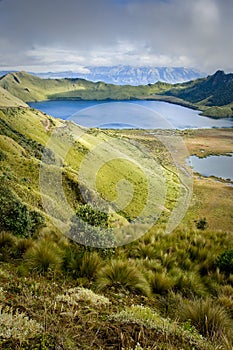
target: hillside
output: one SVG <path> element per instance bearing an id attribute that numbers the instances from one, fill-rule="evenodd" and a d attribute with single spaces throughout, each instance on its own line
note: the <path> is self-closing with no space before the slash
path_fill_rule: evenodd
<path id="1" fill-rule="evenodd" d="M 27 102 L 38 101 L 49 99 L 55 100 L 58 99 L 69 99 L 92 100 L 104 100 L 108 99 L 117 100 L 126 100 L 134 98 L 142 98 L 152 93 L 162 92 L 172 86 L 165 83 L 160 83 L 150 86 L 128 86 L 130 85 L 120 86 L 99 82 L 95 83 L 82 79 L 42 79 L 31 75 L 25 72 L 19 72 L 17 73 L 11 73 L 0 78 L 0 86 L 16 96 Z"/>
<path id="2" fill-rule="evenodd" d="M 176 85 L 171 89 L 164 94 L 171 96 L 177 97 L 184 100 L 199 106 L 205 110 L 205 115 L 214 116 L 217 111 L 221 111 L 222 106 L 222 112 L 227 116 L 233 116 L 233 74 L 226 74 L 222 71 L 217 71 L 215 74 L 206 78 L 200 79 L 190 82 L 184 84 Z"/>
<path id="3" fill-rule="evenodd" d="M 0 87 L 0 107 L 28 107 L 26 103 L 11 94 L 6 90 Z"/>
<path id="4" fill-rule="evenodd" d="M 218 71 L 214 75 L 184 83 L 172 85 L 166 83 L 158 82 L 154 84 L 142 85 L 138 86 L 124 85 L 120 86 L 101 82 L 94 83 L 83 79 L 42 79 L 23 72 L 7 74 L 0 79 L 0 86 L 12 94 L 25 102 L 66 99 L 73 100 L 129 100 L 136 99 L 159 100 L 170 102 L 201 110 L 203 115 L 216 118 L 229 117 L 233 117 L 233 74 L 224 74 L 224 72 Z"/>
<path id="5" fill-rule="evenodd" d="M 13 350 L 44 349 L 48 350 L 109 349 L 143 350 L 148 349 L 200 350 L 231 349 L 233 336 L 233 289 L 231 256 L 233 244 L 232 228 L 233 188 L 223 181 L 194 175 L 194 195 L 183 221 L 169 236 L 165 230 L 169 218 L 178 203 L 179 191 L 183 193 L 187 190 L 179 177 L 173 160 L 161 141 L 174 134 L 169 135 L 169 131 L 157 131 L 152 134 L 144 130 L 88 130 L 26 107 L 1 107 L 0 113 L 0 348 Z M 178 132 L 183 138 L 191 154 L 232 153 L 232 130 L 202 130 Z M 95 172 L 96 187 L 102 198 L 115 203 L 123 192 L 120 210 L 102 210 L 90 185 Z M 118 236 L 126 233 L 127 242 L 132 238 L 140 238 L 126 245 L 105 249 L 84 246 L 84 242 L 113 244 Z M 185 167 L 184 153 L 178 152 L 177 162 Z M 165 201 L 159 202 L 164 181 L 166 189 Z M 159 218 L 147 233 L 150 217 Z M 149 190 L 156 195 L 156 203 L 150 203 Z M 129 225 L 136 216 L 138 220 L 133 228 Z M 131 197 L 126 196 L 129 189 L 134 190 Z M 83 219 L 82 226 L 78 225 L 79 218 Z M 67 207 L 72 209 L 72 217 Z"/>

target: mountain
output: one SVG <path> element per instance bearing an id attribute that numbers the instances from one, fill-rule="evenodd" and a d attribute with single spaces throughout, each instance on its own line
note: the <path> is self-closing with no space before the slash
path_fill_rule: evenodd
<path id="1" fill-rule="evenodd" d="M 233 74 L 225 74 L 224 71 L 218 70 L 215 74 L 211 75 L 206 78 L 201 79 L 185 83 L 185 84 L 176 85 L 171 89 L 166 92 L 165 91 L 165 95 L 179 98 L 201 107 L 205 109 L 209 116 L 215 116 L 217 110 L 225 114 L 225 116 L 233 116 Z"/>
<path id="2" fill-rule="evenodd" d="M 106 83 L 120 85 L 145 85 L 154 83 L 160 81 L 175 84 L 173 83 L 178 83 L 192 80 L 206 76 L 207 75 L 195 69 L 180 67 L 152 67 L 148 66 L 144 67 L 122 66 L 109 66 L 95 67 L 89 66 L 85 68 L 84 72 L 63 71 L 61 72 L 52 72 L 38 73 L 30 72 L 30 74 L 43 78 L 61 79 L 62 78 L 80 78 L 89 80 L 95 82 L 102 81 Z M 11 72 L 8 71 L 0 71 L 0 77 Z"/>
<path id="3" fill-rule="evenodd" d="M 191 80 L 203 77 L 205 74 L 195 69 L 190 68 L 178 67 L 143 67 L 121 66 L 110 66 L 94 67 L 88 66 L 90 67 L 86 67 L 87 73 L 76 73 L 67 71 L 65 72 L 51 73 L 53 72 L 35 74 L 38 76 L 44 78 L 81 78 L 89 80 L 94 82 L 101 81 L 111 84 L 122 85 L 145 85 L 154 83 L 158 81 L 161 81 L 169 83 L 177 83 Z"/>
<path id="4" fill-rule="evenodd" d="M 185 83 L 175 84 L 170 84 L 163 82 L 158 82 L 154 84 L 140 85 L 141 86 L 107 84 L 103 82 L 93 82 L 78 78 L 48 79 L 42 79 L 24 72 L 12 73 L 6 75 L 0 78 L 0 86 L 15 96 L 26 102 L 48 100 L 135 100 L 139 99 L 146 100 L 159 100 L 174 103 L 192 108 L 201 110 L 203 115 L 217 118 L 233 116 L 233 74 L 226 74 L 222 71 L 217 71 L 216 73 L 207 77 L 194 80 Z"/>

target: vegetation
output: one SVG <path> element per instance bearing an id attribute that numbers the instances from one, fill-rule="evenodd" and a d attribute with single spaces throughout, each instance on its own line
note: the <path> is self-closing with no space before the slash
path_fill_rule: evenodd
<path id="1" fill-rule="evenodd" d="M 233 240 L 232 229 L 233 220 L 232 213 L 233 204 L 232 189 L 228 182 L 213 178 L 204 178 L 194 173 L 194 189 L 191 204 L 182 223 L 169 235 L 165 233 L 169 214 L 176 204 L 178 187 L 175 169 L 168 153 L 155 137 L 144 130 L 105 131 L 89 130 L 77 143 L 73 142 L 73 128 L 67 123 L 53 119 L 36 110 L 15 107 L 0 109 L 1 132 L 0 137 L 0 173 L 1 177 L 0 200 L 0 348 L 5 349 L 20 350 L 39 349 L 47 350 L 62 349 L 66 350 L 85 349 L 148 349 L 201 350 L 232 349 L 233 309 L 233 282 L 232 259 Z M 130 162 L 117 162 L 113 168 L 106 167 L 97 174 L 97 187 L 105 198 L 114 200 L 116 196 L 115 185 L 125 176 L 132 183 L 136 193 L 127 209 L 115 213 L 110 210 L 102 211 L 100 206 L 90 206 L 85 199 L 90 198 L 92 203 L 98 203 L 95 195 L 85 186 L 85 179 L 77 178 L 79 165 L 92 147 L 113 138 L 131 141 L 147 147 L 151 154 L 150 162 L 157 154 L 167 185 L 167 196 L 160 217 L 145 234 L 129 244 L 109 249 L 88 247 L 76 240 L 72 240 L 72 234 L 85 235 L 85 230 L 91 228 L 97 242 L 103 242 L 103 229 L 112 234 L 114 227 L 131 235 L 130 223 L 138 214 L 138 210 L 145 201 L 145 192 L 140 198 L 139 193 L 145 189 L 145 178 L 135 165 L 131 167 Z M 232 130 L 175 131 L 182 135 L 191 154 L 224 154 L 232 152 Z M 61 233 L 54 222 L 67 222 L 65 207 L 55 182 L 55 193 L 48 187 L 48 197 L 53 211 L 46 212 L 40 194 L 39 179 L 40 167 L 44 165 L 53 180 L 57 170 L 61 170 L 61 179 L 65 195 L 73 213 L 67 237 Z M 56 126 L 55 147 L 51 150 L 49 162 L 45 163 L 43 156 L 48 139 Z M 66 144 L 71 145 L 65 159 L 61 158 Z M 145 216 L 145 222 L 139 222 L 135 232 L 148 223 Z M 115 235 L 109 235 L 110 243 L 114 243 Z M 138 161 L 144 158 L 139 151 Z M 154 190 L 159 182 L 153 182 Z"/>

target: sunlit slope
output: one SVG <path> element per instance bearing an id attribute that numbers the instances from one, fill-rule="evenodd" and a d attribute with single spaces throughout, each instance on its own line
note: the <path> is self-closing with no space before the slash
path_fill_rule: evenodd
<path id="1" fill-rule="evenodd" d="M 6 90 L 1 87 L 0 88 L 0 107 L 20 107 L 18 106 L 24 107 L 28 107 L 27 104 L 15 96 L 14 96 L 11 94 Z"/>
<path id="2" fill-rule="evenodd" d="M 66 223 L 75 212 L 79 204 L 83 204 L 90 201 L 97 203 L 99 207 L 104 206 L 112 213 L 112 220 L 117 221 L 120 225 L 128 221 L 137 220 L 144 224 L 151 215 L 156 221 L 161 214 L 165 218 L 175 205 L 178 194 L 179 186 L 176 175 L 155 158 L 152 153 L 145 156 L 144 149 L 129 138 L 121 139 L 112 131 L 87 130 L 71 123 L 52 118 L 38 111 L 27 108 L 7 108 L 0 110 L 0 145 L 1 187 L 11 189 L 30 209 L 39 210 L 47 219 L 47 224 L 58 221 Z"/>
<path id="3" fill-rule="evenodd" d="M 94 83 L 83 79 L 42 79 L 31 75 L 25 72 L 20 72 L 16 73 L 11 73 L 6 75 L 0 79 L 0 85 L 14 95 L 27 102 L 34 101 L 38 101 L 50 99 L 56 100 L 59 99 L 70 99 L 93 100 L 103 100 L 107 99 L 120 100 L 125 100 L 137 98 L 143 98 L 151 94 L 167 90 L 172 85 L 164 83 L 158 83 L 153 85 L 141 86 L 119 86 L 111 84 L 108 84 L 101 82 Z"/>

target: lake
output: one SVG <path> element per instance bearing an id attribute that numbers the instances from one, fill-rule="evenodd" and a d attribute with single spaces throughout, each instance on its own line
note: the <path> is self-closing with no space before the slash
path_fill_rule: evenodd
<path id="1" fill-rule="evenodd" d="M 233 127 L 233 118 L 228 118 L 216 120 L 211 118 L 200 116 L 199 111 L 190 109 L 182 106 L 159 101 L 140 101 L 119 101 L 115 102 L 103 101 L 48 101 L 28 103 L 33 108 L 38 109 L 52 116 L 66 120 L 72 120 L 81 125 L 87 127 L 109 128 L 120 129 L 128 128 L 151 129 L 183 129 L 210 128 Z"/>
<path id="2" fill-rule="evenodd" d="M 205 158 L 200 158 L 196 156 L 190 156 L 188 160 L 187 159 L 187 164 L 192 166 L 194 171 L 199 173 L 204 176 L 214 176 L 219 177 L 226 180 L 227 179 L 231 179 L 233 182 L 233 154 L 229 154 L 229 156 L 221 156 L 223 155 L 217 156 L 209 156 Z"/>

